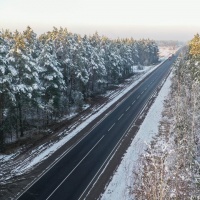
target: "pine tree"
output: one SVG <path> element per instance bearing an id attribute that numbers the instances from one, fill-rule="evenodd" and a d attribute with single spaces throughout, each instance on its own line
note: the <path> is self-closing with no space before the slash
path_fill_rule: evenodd
<path id="1" fill-rule="evenodd" d="M 9 85 L 9 79 L 6 75 L 7 61 L 6 59 L 7 47 L 5 40 L 1 37 L 1 31 L 0 33 L 0 151 L 4 150 L 3 149 L 4 139 L 4 123 L 5 113 L 4 113 L 6 108 L 5 107 L 5 103 L 7 90 L 6 86 Z"/>
<path id="2" fill-rule="evenodd" d="M 65 90 L 65 84 L 63 78 L 63 76 L 60 70 L 56 55 L 54 51 L 54 46 L 53 42 L 49 39 L 49 41 L 48 39 L 44 45 L 43 44 L 42 50 L 38 58 L 37 63 L 40 66 L 41 70 L 39 74 L 41 82 L 41 87 L 43 91 L 42 98 L 43 99 L 46 113 L 47 121 L 47 125 L 49 122 L 49 114 L 56 110 L 57 108 L 59 111 L 60 105 L 60 100 L 62 92 Z"/>
<path id="3" fill-rule="evenodd" d="M 0 123 L 4 123 L 4 128 L 5 132 L 11 132 L 15 131 L 18 138 L 18 131 L 22 137 L 26 128 L 26 123 L 30 127 L 32 126 L 37 127 L 41 126 L 41 117 L 45 118 L 45 122 L 49 122 L 49 117 L 55 118 L 67 112 L 70 106 L 76 105 L 81 106 L 85 99 L 105 91 L 109 84 L 115 84 L 132 74 L 132 65 L 148 63 L 149 65 L 157 59 L 157 47 L 154 41 L 146 40 L 136 41 L 132 39 L 124 39 L 112 40 L 105 37 L 101 37 L 97 32 L 91 36 L 86 36 L 82 37 L 79 35 L 70 33 L 67 29 L 62 28 L 58 29 L 55 27 L 50 31 L 37 37 L 33 30 L 29 26 L 21 33 L 17 31 L 13 33 L 8 30 L 3 30 L 0 34 L 0 115 Z"/>
<path id="4" fill-rule="evenodd" d="M 37 38 L 37 34 L 35 33 L 34 32 L 31 27 L 28 26 L 24 32 L 23 30 L 23 35 L 25 43 L 26 49 L 26 53 L 30 55 L 33 59 L 36 59 L 39 55 L 40 53 L 39 42 Z"/>
<path id="5" fill-rule="evenodd" d="M 192 40 L 190 41 L 189 46 L 190 49 L 189 52 L 192 56 L 199 56 L 200 54 L 200 38 L 199 34 L 196 34 Z"/>
<path id="6" fill-rule="evenodd" d="M 33 92 L 38 89 L 38 85 L 39 81 L 38 76 L 38 71 L 36 67 L 35 63 L 31 56 L 27 50 L 25 40 L 22 34 L 16 31 L 13 37 L 13 41 L 14 41 L 13 45 L 9 51 L 7 55 L 8 64 L 9 70 L 10 70 L 12 75 L 11 82 L 11 86 L 9 89 L 9 96 L 11 100 L 13 105 L 17 107 L 17 110 L 20 130 L 20 134 L 21 138 L 24 134 L 24 132 L 23 121 L 25 120 L 23 116 L 23 110 L 24 104 L 25 104 L 31 100 Z"/>
<path id="7" fill-rule="evenodd" d="M 89 88 L 92 94 L 96 93 L 101 92 L 106 81 L 106 77 L 107 73 L 106 71 L 104 59 L 104 55 L 105 51 L 102 49 L 101 38 L 98 34 L 97 32 L 92 36 L 90 37 L 87 46 L 87 55 L 89 63 L 88 64 L 89 84 Z"/>

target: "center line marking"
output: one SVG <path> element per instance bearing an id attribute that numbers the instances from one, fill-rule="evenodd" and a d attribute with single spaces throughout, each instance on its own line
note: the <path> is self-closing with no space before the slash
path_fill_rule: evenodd
<path id="1" fill-rule="evenodd" d="M 135 102 L 134 100 L 132 103 L 132 106 Z"/>
<path id="2" fill-rule="evenodd" d="M 115 124 L 115 122 L 109 129 L 108 131 L 110 131 L 112 129 Z"/>
<path id="3" fill-rule="evenodd" d="M 104 137 L 106 135 L 103 135 L 98 141 L 90 150 L 82 159 L 74 168 L 64 179 L 56 188 L 57 189 L 53 189 L 55 190 L 48 196 L 46 200 L 49 200 L 51 197 L 56 191 L 66 180 L 76 169 L 83 161 L 90 153 L 99 143 Z"/>
<path id="4" fill-rule="evenodd" d="M 142 91 L 141 95 L 145 92 L 143 91 Z"/>
<path id="5" fill-rule="evenodd" d="M 140 94 L 137 98 L 138 100 L 140 98 Z"/>
<path id="6" fill-rule="evenodd" d="M 120 120 L 121 119 L 124 114 L 123 114 L 117 119 Z"/>
<path id="7" fill-rule="evenodd" d="M 130 108 L 130 105 L 126 110 L 127 112 Z"/>

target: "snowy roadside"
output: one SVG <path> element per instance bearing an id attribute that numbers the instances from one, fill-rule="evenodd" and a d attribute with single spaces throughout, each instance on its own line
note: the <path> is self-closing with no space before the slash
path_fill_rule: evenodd
<path id="1" fill-rule="evenodd" d="M 133 83 L 128 87 L 120 91 L 120 94 L 115 96 L 114 98 L 99 110 L 94 114 L 91 116 L 85 121 L 78 126 L 77 125 L 76 129 L 69 133 L 66 133 L 70 131 L 66 130 L 59 134 L 61 135 L 66 135 L 63 139 L 53 144 L 47 149 L 45 151 L 41 152 L 41 154 L 34 158 L 29 164 L 29 165 L 22 168 L 20 167 L 17 169 L 16 169 L 20 174 L 22 173 L 36 164 L 49 156 L 73 137 L 79 132 L 92 121 L 101 114 L 107 109 L 114 103 L 130 90 L 142 80 L 149 74 L 159 66 L 160 66 L 160 64 L 154 67 L 145 67 L 145 70 L 141 70 L 141 72 L 145 72 L 138 80 Z M 0 159 L 6 159 L 7 161 L 6 155 L 0 155 Z M 42 150 L 42 146 L 38 148 Z M 107 93 L 105 96 L 108 95 Z M 21 173 L 19 172 L 20 170 L 21 172 Z"/>
<path id="2" fill-rule="evenodd" d="M 103 96 L 108 98 L 107 103 L 99 106 L 95 106 L 92 111 L 87 116 L 81 117 L 81 121 L 79 123 L 75 123 L 70 127 L 59 134 L 60 139 L 55 142 L 50 141 L 39 146 L 38 146 L 33 150 L 26 153 L 26 155 L 19 159 L 16 159 L 20 154 L 23 150 L 20 147 L 14 154 L 4 155 L 0 154 L 0 165 L 1 169 L 0 176 L 0 185 L 4 185 L 11 181 L 13 177 L 24 174 L 30 171 L 40 163 L 49 157 L 77 134 L 92 121 L 96 118 L 119 99 L 136 85 L 147 76 L 161 64 L 154 66 L 147 66 L 142 70 L 138 70 L 136 66 L 133 66 L 133 70 L 138 74 L 137 80 L 133 79 L 133 78 L 128 81 L 131 83 L 119 86 L 119 90 L 109 91 Z M 162 59 L 163 63 L 168 56 L 168 52 L 161 52 L 165 55 Z M 72 116 L 66 116 L 70 118 Z"/>
<path id="3" fill-rule="evenodd" d="M 172 73 L 171 73 L 164 84 L 159 93 L 158 96 L 155 101 L 151 107 L 138 132 L 124 156 L 122 161 L 115 173 L 111 181 L 108 185 L 105 191 L 101 196 L 101 200 L 105 200 L 124 199 L 128 200 L 133 199 L 129 197 L 128 189 L 131 184 L 132 171 L 136 167 L 138 158 L 140 157 L 140 155 L 144 153 L 144 151 L 147 147 L 147 145 L 153 138 L 158 133 L 158 129 L 159 123 L 162 117 L 162 112 L 164 105 L 164 101 L 170 90 L 171 81 Z"/>
<path id="4" fill-rule="evenodd" d="M 156 66 L 149 66 L 144 68 L 144 70 L 136 71 L 144 74 L 140 75 L 140 77 L 130 85 L 119 91 L 115 92 L 108 92 L 108 93 L 104 95 L 109 97 L 109 101 L 105 104 L 102 106 L 98 107 L 89 114 L 89 116 L 86 116 L 82 123 L 80 125 L 76 126 L 76 124 L 72 126 L 70 130 L 65 130 L 59 134 L 63 136 L 62 139 L 56 142 L 41 145 L 35 149 L 30 152 L 28 157 L 22 161 L 21 160 L 13 163 L 12 160 L 13 160 L 19 155 L 21 150 L 17 151 L 17 153 L 9 155 L 1 155 L 0 153 L 0 167 L 1 165 L 0 182 L 2 184 L 6 184 L 7 180 L 9 180 L 13 177 L 24 174 L 25 173 L 31 170 L 41 162 L 46 159 L 50 156 L 67 142 L 71 139 L 77 134 L 92 121 L 101 114 L 130 90 L 154 70 L 158 67 L 160 66 L 160 64 Z M 136 70 L 135 66 L 134 65 L 134 70 Z M 73 128 L 72 132 L 71 130 Z"/>

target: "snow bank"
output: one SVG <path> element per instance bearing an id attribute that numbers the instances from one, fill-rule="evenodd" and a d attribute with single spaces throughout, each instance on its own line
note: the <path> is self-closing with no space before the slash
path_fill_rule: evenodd
<path id="1" fill-rule="evenodd" d="M 86 119 L 83 123 L 78 126 L 72 131 L 71 132 L 66 130 L 61 133 L 62 135 L 66 135 L 59 141 L 48 145 L 48 148 L 44 145 L 39 146 L 39 147 L 31 152 L 29 159 L 27 159 L 22 162 L 19 162 L 22 164 L 15 165 L 15 169 L 12 169 L 12 173 L 16 175 L 22 174 L 29 170 L 30 170 L 36 165 L 51 155 L 57 150 L 61 147 L 72 138 L 85 127 L 92 121 L 101 114 L 114 103 L 130 90 L 154 70 L 158 67 L 160 66 L 160 64 L 156 66 L 145 66 L 144 65 L 143 70 L 138 70 L 138 66 L 133 66 L 133 70 L 136 72 L 144 73 L 139 79 L 129 86 L 119 92 L 121 93 L 115 97 L 109 102 L 104 106 L 92 115 Z M 13 155 L 0 155 L 0 159 L 1 163 L 5 162 L 10 159 L 13 159 L 16 155 L 17 154 Z M 37 151 L 36 156 L 34 155 L 34 151 Z M 70 116 L 65 116 L 66 118 L 70 118 Z"/>
<path id="2" fill-rule="evenodd" d="M 107 200 L 124 199 L 128 200 L 131 199 L 129 196 L 127 188 L 132 185 L 130 181 L 132 175 L 132 171 L 136 165 L 138 159 L 141 154 L 143 154 L 147 146 L 146 144 L 150 142 L 154 136 L 158 133 L 158 128 L 160 120 L 161 120 L 163 107 L 164 105 L 164 101 L 170 90 L 171 81 L 172 73 L 170 75 L 164 84 L 155 101 L 151 107 L 137 134 L 133 140 L 124 157 L 122 161 L 109 184 L 101 198 L 101 200 Z"/>
<path id="3" fill-rule="evenodd" d="M 62 140 L 58 141 L 57 143 L 53 143 L 50 147 L 46 149 L 40 154 L 36 157 L 29 163 L 28 162 L 26 166 L 17 168 L 17 170 L 15 170 L 17 174 L 21 174 L 30 169 L 35 165 L 37 164 L 51 155 L 77 134 L 91 122 L 101 114 L 107 109 L 114 103 L 118 100 L 125 94 L 129 91 L 142 80 L 149 74 L 159 66 L 161 65 L 159 64 L 147 72 L 136 81 L 128 87 L 126 89 L 122 90 L 120 94 L 113 99 L 113 100 L 108 103 L 101 109 L 93 115 L 90 117 L 84 122 L 78 126 L 76 127 L 77 128 L 70 133 L 68 135 L 67 133 L 67 131 L 63 131 L 63 135 L 64 135 L 67 134 Z"/>

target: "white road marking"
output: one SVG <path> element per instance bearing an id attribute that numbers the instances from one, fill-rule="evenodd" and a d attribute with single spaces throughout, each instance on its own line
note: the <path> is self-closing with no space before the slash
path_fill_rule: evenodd
<path id="1" fill-rule="evenodd" d="M 130 105 L 126 110 L 127 112 L 130 108 Z"/>
<path id="2" fill-rule="evenodd" d="M 35 180 L 30 183 L 32 184 L 29 184 L 26 186 L 24 191 L 18 196 L 18 193 L 17 195 L 17 199 L 21 197 L 24 193 L 28 191 L 29 188 L 30 190 L 30 187 L 34 185 L 39 179 L 41 179 L 41 177 L 45 174 L 54 166 L 67 154 L 76 146 L 88 135 L 89 135 L 90 132 L 98 125 L 106 118 L 106 116 L 100 120 L 100 123 L 97 123 L 91 130 L 91 131 L 84 135 L 84 137 L 79 140 L 78 143 L 77 143 L 69 148 L 69 150 L 63 153 L 56 162 L 54 162 L 48 167 L 46 168 L 48 169 L 41 173 L 41 175 L 39 177 L 39 178 L 33 179 Z M 165 78 L 166 81 L 166 78 L 170 73 L 172 71 L 171 69 L 168 73 L 168 74 Z M 124 99 L 121 103 L 123 103 L 130 95 L 128 97 Z M 147 85 L 147 87 L 148 89 L 150 85 Z M 113 110 L 112 110 L 108 113 L 110 114 Z M 163 78 L 162 81 L 164 80 Z M 165 83 L 161 84 L 162 85 Z"/>
<path id="3" fill-rule="evenodd" d="M 141 96 L 144 92 L 143 90 L 141 93 Z"/>
<path id="4" fill-rule="evenodd" d="M 140 94 L 137 98 L 138 100 L 140 98 Z"/>
<path id="5" fill-rule="evenodd" d="M 124 114 L 123 114 L 117 119 L 120 120 L 121 119 Z"/>
<path id="6" fill-rule="evenodd" d="M 104 134 L 92 148 L 82 159 L 75 167 L 65 178 L 56 188 L 57 189 L 53 189 L 55 190 L 50 194 L 46 200 L 48 200 L 55 192 L 64 182 L 75 170 L 83 161 L 90 153 L 98 144 L 103 138 L 105 136 Z"/>
<path id="7" fill-rule="evenodd" d="M 135 102 L 134 100 L 132 103 L 132 106 Z"/>
<path id="8" fill-rule="evenodd" d="M 121 137 L 120 139 L 111 152 L 104 162 L 101 167 L 90 182 L 84 191 L 81 195 L 78 200 L 80 200 L 89 187 L 90 187 L 90 189 L 86 196 L 87 197 L 91 190 L 91 187 L 92 189 L 93 188 L 97 181 L 95 183 L 94 182 L 92 187 L 91 186 L 91 185 L 93 181 L 98 174 L 105 164 L 107 162 L 108 162 L 104 168 L 102 172 L 98 177 L 97 180 L 98 180 L 101 175 L 104 171 L 106 167 L 115 154 L 118 148 L 119 148 L 119 144 L 121 144 L 123 137 L 129 133 L 129 131 L 135 122 L 141 114 L 143 111 L 147 106 L 149 101 L 152 97 L 153 95 L 151 95 L 147 100 L 145 104 L 144 106 L 143 104 L 143 106 L 139 112 L 133 120 L 132 122 Z M 154 94 L 154 92 L 152 93 Z"/>
<path id="9" fill-rule="evenodd" d="M 115 122 L 109 129 L 108 131 L 110 131 L 112 129 L 115 124 Z"/>

